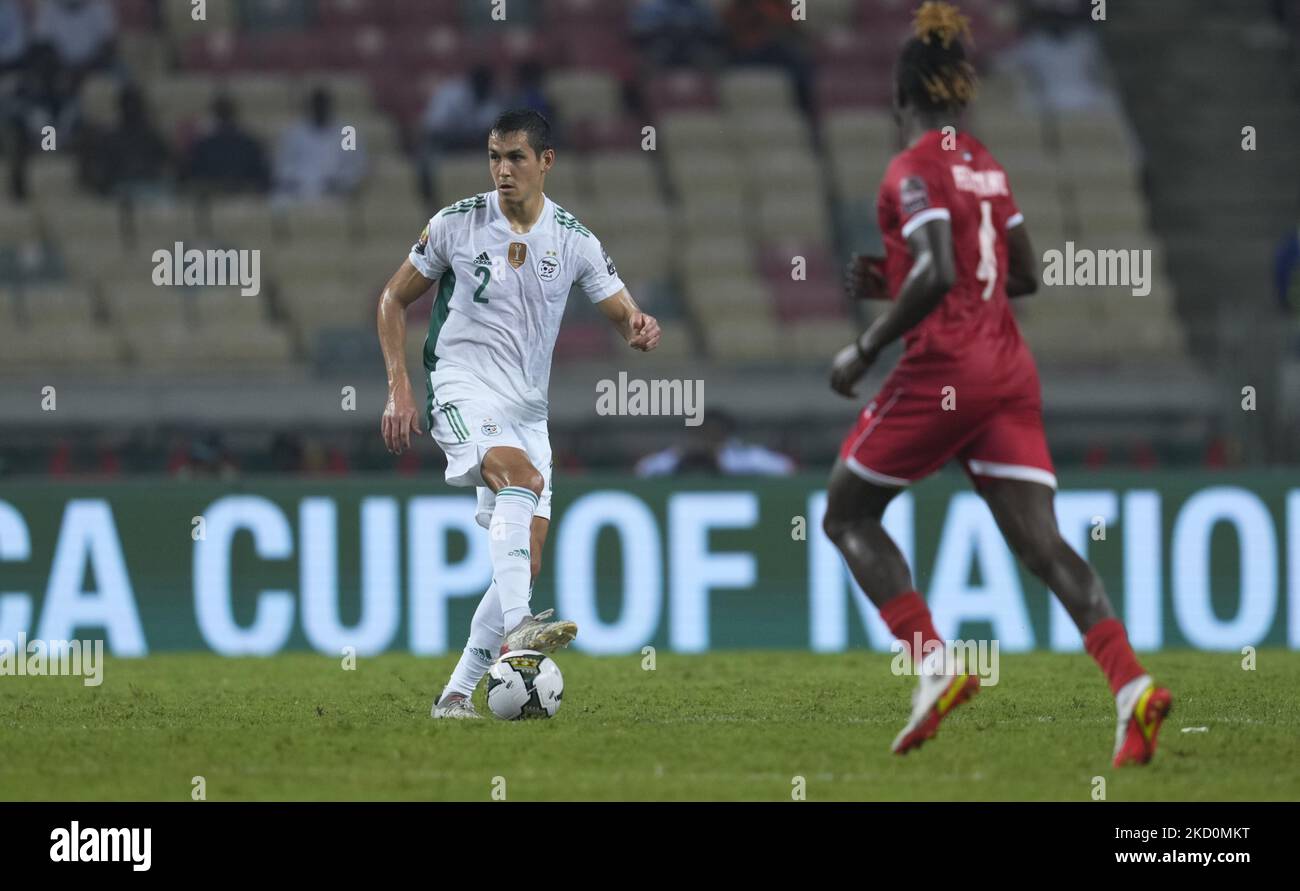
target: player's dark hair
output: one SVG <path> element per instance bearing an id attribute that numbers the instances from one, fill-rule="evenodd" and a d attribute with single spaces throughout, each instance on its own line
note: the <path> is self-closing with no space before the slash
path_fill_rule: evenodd
<path id="1" fill-rule="evenodd" d="M 490 131 L 500 136 L 511 133 L 524 132 L 530 145 L 538 157 L 547 149 L 553 148 L 550 123 L 544 115 L 532 109 L 526 108 L 506 110 L 497 117 Z"/>
<path id="2" fill-rule="evenodd" d="M 975 70 L 968 60 L 961 36 L 971 39 L 969 21 L 954 5 L 938 0 L 926 0 L 914 14 L 914 34 L 903 47 L 896 73 L 896 87 L 903 104 L 910 104 L 923 111 L 960 111 L 975 97 L 977 79 Z"/>

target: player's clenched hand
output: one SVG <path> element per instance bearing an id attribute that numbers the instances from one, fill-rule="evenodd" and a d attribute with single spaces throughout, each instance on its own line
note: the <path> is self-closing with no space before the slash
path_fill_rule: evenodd
<path id="1" fill-rule="evenodd" d="M 873 300 L 885 300 L 889 299 L 883 268 L 883 258 L 854 253 L 846 269 L 845 290 L 852 299 Z"/>
<path id="2" fill-rule="evenodd" d="M 830 380 L 832 389 L 844 396 L 851 398 L 855 396 L 856 385 L 865 373 L 874 357 L 861 351 L 856 342 L 841 349 L 836 355 L 832 365 Z"/>
<path id="3" fill-rule="evenodd" d="M 419 435 L 422 431 L 418 412 L 416 408 L 408 384 L 391 391 L 381 421 L 381 432 L 387 449 L 394 454 L 400 454 L 410 447 L 412 435 Z"/>
<path id="4" fill-rule="evenodd" d="M 629 345 L 635 349 L 646 352 L 654 349 L 659 343 L 661 336 L 661 331 L 658 321 L 651 315 L 641 312 L 636 312 L 631 319 L 630 327 L 632 334 L 628 341 Z"/>

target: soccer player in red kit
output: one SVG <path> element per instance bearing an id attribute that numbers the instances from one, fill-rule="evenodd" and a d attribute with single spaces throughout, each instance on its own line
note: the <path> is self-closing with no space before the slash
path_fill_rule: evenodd
<path id="1" fill-rule="evenodd" d="M 895 72 L 895 111 L 908 147 L 891 161 L 879 191 L 878 216 L 886 251 L 885 261 L 856 256 L 850 267 L 848 287 L 857 297 L 892 299 L 892 305 L 855 342 L 837 353 L 831 375 L 832 388 L 847 397 L 884 348 L 902 336 L 906 346 L 901 360 L 845 438 L 829 482 L 824 528 L 890 629 L 921 667 L 911 718 L 892 746 L 902 755 L 934 736 L 943 717 L 979 690 L 979 677 L 947 664 L 926 603 L 914 588 L 907 564 L 880 522 L 887 505 L 898 492 L 955 459 L 961 461 L 1016 556 L 1056 594 L 1083 635 L 1087 651 L 1102 669 L 1117 700 L 1118 720 L 1114 765 L 1149 762 L 1159 728 L 1171 705 L 1170 691 L 1156 686 L 1140 664 L 1094 570 L 1060 537 L 1053 509 L 1056 480 L 1043 429 L 1040 384 L 1035 363 L 1020 333 L 1007 299 L 1036 291 L 1038 270 L 1024 221 L 1015 204 L 1006 173 L 979 141 L 958 128 L 958 117 L 975 93 L 975 76 L 959 37 L 969 33 L 966 18 L 946 2 L 925 2 L 915 15 L 915 35 L 905 44 Z"/>

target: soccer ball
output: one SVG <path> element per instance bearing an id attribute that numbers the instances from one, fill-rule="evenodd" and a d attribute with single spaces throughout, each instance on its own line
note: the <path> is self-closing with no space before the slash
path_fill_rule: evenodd
<path id="1" fill-rule="evenodd" d="M 561 673 L 554 660 L 542 653 L 532 650 L 520 650 L 504 654 L 489 670 L 487 685 L 487 705 L 494 715 L 505 720 L 516 720 L 534 718 L 550 718 L 559 710 L 563 693 L 563 681 Z"/>

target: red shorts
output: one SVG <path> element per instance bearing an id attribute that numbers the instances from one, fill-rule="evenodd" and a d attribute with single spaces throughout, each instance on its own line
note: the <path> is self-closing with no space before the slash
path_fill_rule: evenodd
<path id="1" fill-rule="evenodd" d="M 892 375 L 874 399 L 867 405 L 840 447 L 840 457 L 855 474 L 878 485 L 903 487 L 923 479 L 957 457 L 978 488 L 978 477 L 1012 478 L 1042 483 L 1055 489 L 1056 478 L 1045 436 L 1036 377 L 1031 391 L 1009 395 L 982 392 L 977 385 L 968 386 L 949 380 Z"/>

